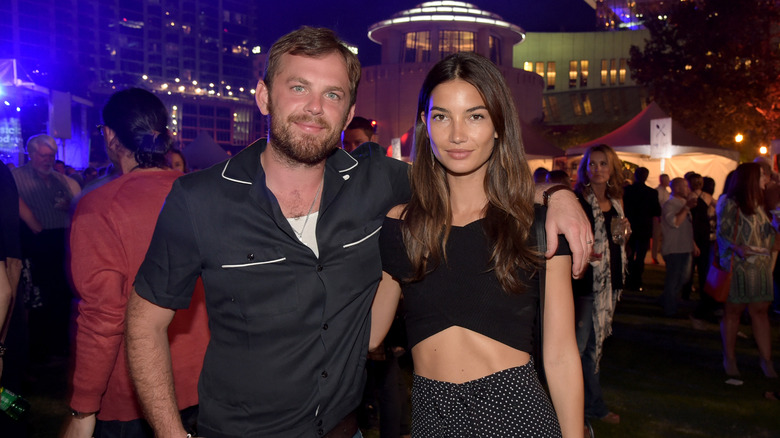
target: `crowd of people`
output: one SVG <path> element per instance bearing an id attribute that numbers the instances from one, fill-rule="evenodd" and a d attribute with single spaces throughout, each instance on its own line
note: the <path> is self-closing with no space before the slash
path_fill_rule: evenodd
<path id="1" fill-rule="evenodd" d="M 0 168 L 0 224 L 0 385 L 19 392 L 25 376 L 25 344 L 33 364 L 70 359 L 68 403 L 72 412 L 63 425 L 63 437 L 241 436 L 359 438 L 365 418 L 356 408 L 379 404 L 382 438 L 455 436 L 582 437 L 593 433 L 589 421 L 620 422 L 620 414 L 609 408 L 600 385 L 600 363 L 622 291 L 642 291 L 646 256 L 667 266 L 664 288 L 658 304 L 663 316 L 690 318 L 693 327 L 720 320 L 725 374 L 739 378 L 734 349 L 742 315 L 749 314 L 764 375 L 777 378 L 772 361 L 768 312 L 774 296 L 780 186 L 769 162 L 739 164 L 716 201 L 714 179 L 691 172 L 682 177 L 660 176 L 658 188 L 648 187 L 648 168 L 628 168 L 608 144 L 587 148 L 576 171 L 529 169 L 522 146 L 518 112 L 502 74 L 488 59 L 473 53 L 456 53 L 436 62 L 423 82 L 415 116 L 413 166 L 391 158 L 376 143 L 371 121 L 354 115 L 361 64 L 329 29 L 303 27 L 279 39 L 269 50 L 267 69 L 256 90 L 257 107 L 271 121 L 268 136 L 212 168 L 190 173 L 183 155 L 173 147 L 166 107 L 153 93 L 135 88 L 115 92 L 103 107 L 100 129 L 111 165 L 103 174 L 93 167 L 78 173 L 56 162 L 57 140 L 42 133 L 27 141 L 28 163 L 12 171 Z M 721 304 L 704 292 L 712 259 L 734 271 L 727 300 Z M 413 368 L 410 409 L 397 358 L 409 351 Z M 678 300 L 691 298 L 694 290 L 700 299 L 692 315 L 679 315 Z M 2 418 L 0 429 L 25 437 L 21 424 Z"/>

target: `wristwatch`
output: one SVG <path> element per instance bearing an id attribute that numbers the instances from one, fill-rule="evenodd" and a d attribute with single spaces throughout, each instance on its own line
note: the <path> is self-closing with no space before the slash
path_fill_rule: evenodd
<path id="1" fill-rule="evenodd" d="M 548 206 L 551 196 L 558 191 L 563 190 L 567 190 L 573 192 L 573 190 L 567 185 L 563 184 L 559 184 L 548 188 L 544 191 L 542 196 L 543 198 L 543 204 L 546 208 Z"/>

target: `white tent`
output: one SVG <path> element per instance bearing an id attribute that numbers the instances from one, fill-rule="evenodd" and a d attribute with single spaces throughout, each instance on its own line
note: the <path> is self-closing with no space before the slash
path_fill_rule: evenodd
<path id="1" fill-rule="evenodd" d="M 672 121 L 671 159 L 651 158 L 651 120 L 664 119 L 669 117 L 654 101 L 631 120 L 616 130 L 602 137 L 568 149 L 566 155 L 570 166 L 575 166 L 588 147 L 599 144 L 607 144 L 616 151 L 621 160 L 649 169 L 648 185 L 657 186 L 659 174 L 666 173 L 672 178 L 681 177 L 689 171 L 694 171 L 704 176 L 709 176 L 716 181 L 715 197 L 723 191 L 725 179 L 728 173 L 737 167 L 739 156 L 737 151 L 724 148 L 701 139 L 689 132 L 678 122 Z"/>

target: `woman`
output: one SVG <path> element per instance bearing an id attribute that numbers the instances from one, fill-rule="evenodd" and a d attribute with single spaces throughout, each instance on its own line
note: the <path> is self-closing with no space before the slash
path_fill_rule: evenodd
<path id="1" fill-rule="evenodd" d="M 188 173 L 189 171 L 186 160 L 183 154 L 180 150 L 175 149 L 171 148 L 168 152 L 166 156 L 167 162 L 167 166 L 173 170 L 177 170 L 183 173 Z"/>
<path id="2" fill-rule="evenodd" d="M 774 243 L 777 223 L 770 221 L 763 208 L 763 190 L 769 178 L 757 163 L 743 163 L 737 167 L 724 195 L 719 199 L 717 207 L 717 240 L 721 267 L 731 266 L 732 272 L 730 292 L 724 307 L 724 315 L 721 321 L 721 334 L 723 346 L 723 365 L 727 376 L 740 376 L 734 351 L 740 318 L 746 307 L 751 317 L 753 332 L 760 356 L 760 366 L 766 377 L 777 378 L 771 358 L 771 345 L 768 309 L 773 297 L 771 250 Z"/>
<path id="3" fill-rule="evenodd" d="M 603 341 L 611 332 L 611 324 L 616 304 L 624 286 L 627 260 L 625 252 L 625 238 L 620 244 L 610 237 L 612 224 L 618 222 L 630 232 L 628 222 L 624 215 L 622 198 L 624 183 L 621 161 L 609 146 L 601 144 L 587 149 L 578 167 L 578 179 L 575 190 L 581 204 L 593 227 L 594 239 L 592 261 L 582 278 L 573 282 L 575 301 L 577 340 L 584 375 L 585 407 L 585 416 L 615 424 L 619 423 L 619 415 L 609 410 L 604 402 L 600 385 L 599 363 L 601 358 Z"/>
<path id="4" fill-rule="evenodd" d="M 420 93 L 415 131 L 415 163 L 411 171 L 412 198 L 408 204 L 393 208 L 384 223 L 380 240 L 384 273 L 372 310 L 371 348 L 379 344 L 391 323 L 402 289 L 404 294 L 407 330 L 415 369 L 412 394 L 412 435 L 416 437 L 443 436 L 582 436 L 582 381 L 573 328 L 573 308 L 569 280 L 572 259 L 564 254 L 547 261 L 543 329 L 544 364 L 553 406 L 540 385 L 532 364 L 532 330 L 539 299 L 538 278 L 533 277 L 540 261 L 532 235 L 534 185 L 521 145 L 519 119 L 506 83 L 497 68 L 484 57 L 471 53 L 458 53 L 441 60 L 427 75 Z"/>
<path id="5" fill-rule="evenodd" d="M 70 239 L 71 249 L 71 274 L 79 297 L 69 399 L 72 415 L 66 425 L 64 437 L 153 437 L 153 433 L 144 420 L 128 374 L 124 344 L 124 320 L 128 297 L 132 290 L 136 273 L 146 253 L 159 212 L 172 184 L 182 173 L 166 169 L 166 154 L 172 141 L 168 129 L 168 114 L 162 102 L 150 92 L 139 89 L 129 89 L 113 94 L 102 111 L 104 124 L 101 128 L 109 154 L 122 170 L 122 176 L 92 191 L 78 202 L 73 219 Z M 185 425 L 193 426 L 197 415 L 197 382 L 209 337 L 202 286 L 198 285 L 188 310 L 177 312 L 168 330 L 177 400 Z"/>

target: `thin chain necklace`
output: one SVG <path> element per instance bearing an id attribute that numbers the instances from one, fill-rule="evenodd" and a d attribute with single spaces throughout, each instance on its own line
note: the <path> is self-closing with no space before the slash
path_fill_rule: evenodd
<path id="1" fill-rule="evenodd" d="M 321 181 L 315 194 L 315 196 L 309 209 L 306 215 L 306 218 L 301 229 L 300 233 L 293 228 L 294 233 L 301 239 L 303 235 L 308 222 L 312 211 L 315 204 L 317 200 L 323 185 L 324 177 L 322 182 Z"/>

